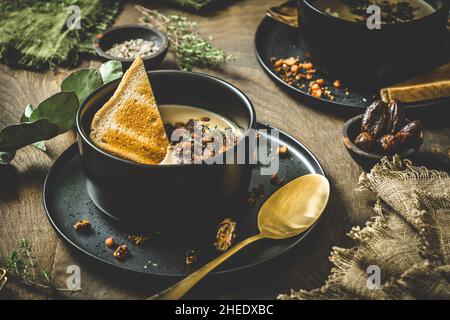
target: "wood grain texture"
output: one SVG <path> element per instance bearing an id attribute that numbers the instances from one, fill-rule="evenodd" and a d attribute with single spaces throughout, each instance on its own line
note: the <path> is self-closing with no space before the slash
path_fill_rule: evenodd
<path id="1" fill-rule="evenodd" d="M 361 226 L 372 216 L 373 195 L 354 191 L 361 170 L 350 158 L 341 142 L 341 130 L 344 122 L 350 115 L 319 109 L 306 105 L 283 91 L 266 76 L 256 61 L 253 42 L 256 29 L 268 7 L 278 4 L 281 0 L 248 0 L 238 2 L 221 10 L 201 15 L 185 14 L 199 23 L 199 32 L 205 36 L 211 35 L 213 44 L 232 53 L 236 60 L 222 69 L 215 70 L 203 69 L 196 70 L 220 77 L 242 89 L 253 102 L 259 121 L 266 122 L 288 133 L 303 142 L 319 159 L 332 185 L 332 195 L 323 220 L 302 245 L 275 261 L 252 270 L 225 276 L 207 278 L 189 293 L 186 298 L 235 299 L 273 299 L 280 293 L 299 288 L 309 289 L 320 286 L 327 277 L 331 266 L 328 257 L 332 246 L 347 246 L 351 245 L 345 234 L 355 225 Z M 82 278 L 82 292 L 63 296 L 72 299 L 140 299 L 155 293 L 172 282 L 155 279 L 135 279 L 104 267 L 78 255 L 57 237 L 47 220 L 42 203 L 42 186 L 46 173 L 57 156 L 75 140 L 74 133 L 67 133 L 48 142 L 48 152 L 44 153 L 30 146 L 19 151 L 11 166 L 0 167 L 0 256 L 4 256 L 17 246 L 22 236 L 33 242 L 36 253 L 44 267 L 55 272 L 56 282 L 64 286 L 67 277 L 66 270 L 68 265 L 75 264 L 81 266 Z M 58 91 L 62 79 L 68 74 L 67 70 L 48 71 L 43 73 L 12 69 L 0 64 L 0 127 L 17 122 L 27 103 L 36 103 Z M 425 114 L 421 116 L 425 124 L 425 142 L 421 151 L 413 160 L 437 169 L 449 170 L 450 143 L 449 112 L 437 115 Z M 27 299 L 36 298 L 40 299 L 53 297 L 10 282 L 0 294 L 1 298 Z M 115 24 L 137 23 L 139 13 L 128 2 Z M 174 56 L 168 55 L 161 68 L 174 68 Z M 99 62 L 84 61 L 83 66 L 98 66 Z M 174 10 L 161 9 L 165 12 Z"/>

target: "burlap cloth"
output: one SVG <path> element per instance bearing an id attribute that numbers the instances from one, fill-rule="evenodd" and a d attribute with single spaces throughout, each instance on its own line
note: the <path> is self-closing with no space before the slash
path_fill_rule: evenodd
<path id="1" fill-rule="evenodd" d="M 375 214 L 372 220 L 362 229 L 355 227 L 347 234 L 356 242 L 353 248 L 333 248 L 330 259 L 334 266 L 328 279 L 323 287 L 309 291 L 302 290 L 279 295 L 277 299 L 450 299 L 450 179 L 447 173 L 429 170 L 424 167 L 416 167 L 408 160 L 401 160 L 396 156 L 391 160 L 385 158 L 368 173 L 363 173 L 359 178 L 358 190 L 370 190 L 376 193 L 378 198 L 374 208 Z M 371 266 L 379 266 L 382 283 L 377 289 L 367 285 L 370 274 L 367 268 Z"/>

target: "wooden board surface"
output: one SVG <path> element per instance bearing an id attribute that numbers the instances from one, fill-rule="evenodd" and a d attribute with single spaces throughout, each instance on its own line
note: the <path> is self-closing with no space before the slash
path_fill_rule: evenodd
<path id="1" fill-rule="evenodd" d="M 215 278 L 207 278 L 186 296 L 191 299 L 273 299 L 280 293 L 285 293 L 292 289 L 310 289 L 321 286 L 329 273 L 331 265 L 328 258 L 332 246 L 351 246 L 346 234 L 355 225 L 362 226 L 372 216 L 373 195 L 354 191 L 361 170 L 351 159 L 341 142 L 341 129 L 349 114 L 338 114 L 331 110 L 321 110 L 304 104 L 284 92 L 266 76 L 256 61 L 253 44 L 255 32 L 268 7 L 279 4 L 280 0 L 247 0 L 200 16 L 183 13 L 199 23 L 199 32 L 205 36 L 212 36 L 212 43 L 234 54 L 235 62 L 219 70 L 199 69 L 195 70 L 223 78 L 243 90 L 254 103 L 259 121 L 266 122 L 288 133 L 303 142 L 318 158 L 330 180 L 332 187 L 332 194 L 325 217 L 307 240 L 299 247 L 273 262 L 248 271 Z M 32 147 L 27 147 L 19 151 L 11 166 L 0 166 L 0 257 L 4 257 L 15 249 L 23 236 L 30 240 L 43 268 L 54 271 L 56 283 L 64 286 L 67 277 L 66 268 L 70 265 L 77 265 L 81 267 L 82 292 L 57 296 L 75 299 L 142 299 L 171 284 L 157 279 L 135 279 L 93 263 L 78 255 L 58 238 L 46 218 L 42 202 L 42 189 L 44 178 L 52 163 L 77 137 L 72 131 L 54 139 L 47 143 L 48 151 L 44 153 Z M 0 64 L 0 128 L 18 121 L 26 104 L 31 103 L 35 105 L 57 91 L 62 80 L 70 71 L 59 69 L 55 71 L 37 72 L 13 69 Z M 425 124 L 425 143 L 420 153 L 414 160 L 431 168 L 449 170 L 450 138 L 449 113 L 440 110 L 438 114 L 425 113 L 421 115 Z M 38 299 L 56 298 L 52 295 L 10 282 L 0 293 L 0 298 L 27 299 Z M 132 3 L 127 3 L 115 24 L 136 23 L 139 16 Z M 169 55 L 160 68 L 174 68 L 173 56 Z M 99 61 L 86 61 L 79 67 L 98 66 Z M 174 10 L 160 9 L 165 13 Z"/>

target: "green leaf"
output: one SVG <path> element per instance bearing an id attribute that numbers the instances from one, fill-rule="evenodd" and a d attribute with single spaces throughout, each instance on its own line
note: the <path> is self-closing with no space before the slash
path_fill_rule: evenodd
<path id="1" fill-rule="evenodd" d="M 32 122 L 44 119 L 57 126 L 59 134 L 72 128 L 75 124 L 75 117 L 79 106 L 78 99 L 74 92 L 60 92 L 41 102 L 33 111 L 29 117 L 29 121 Z"/>
<path id="2" fill-rule="evenodd" d="M 21 123 L 30 121 L 29 119 L 33 111 L 33 108 L 31 104 L 28 104 L 25 108 L 24 112 L 20 120 Z M 33 147 L 34 146 L 38 149 L 45 152 L 46 150 L 45 142 L 44 141 L 41 141 L 33 143 Z"/>
<path id="3" fill-rule="evenodd" d="M 80 105 L 81 105 L 85 98 L 97 88 L 103 84 L 102 76 L 98 70 L 90 69 L 81 69 L 71 74 L 66 78 L 63 81 L 61 85 L 61 91 L 73 91 L 77 95 Z"/>
<path id="4" fill-rule="evenodd" d="M 0 149 L 2 153 L 6 152 L 13 155 L 15 151 L 30 144 L 44 140 L 50 139 L 59 134 L 59 127 L 45 119 L 42 119 L 37 121 L 18 124 L 9 126 L 3 129 L 0 133 Z M 3 154 L 2 159 L 4 156 L 3 162 L 8 162 L 13 159 Z"/>
<path id="5" fill-rule="evenodd" d="M 99 69 L 102 79 L 105 84 L 109 82 L 122 77 L 123 75 L 122 66 L 122 62 L 118 61 L 111 60 L 107 62 L 102 64 Z"/>
<path id="6" fill-rule="evenodd" d="M 47 150 L 46 148 L 45 141 L 41 141 L 33 143 L 33 146 L 40 150 L 45 152 Z"/>
<path id="7" fill-rule="evenodd" d="M 14 151 L 8 152 L 0 151 L 0 164 L 2 164 L 2 165 L 10 163 L 15 156 L 16 152 Z"/>
<path id="8" fill-rule="evenodd" d="M 44 151 L 46 150 L 44 141 L 52 138 L 72 128 L 75 124 L 76 114 L 80 105 L 88 95 L 103 84 L 113 80 L 122 76 L 122 67 L 120 62 L 116 61 L 108 61 L 99 68 L 102 70 L 86 69 L 79 70 L 71 74 L 62 82 L 61 87 L 62 92 L 56 94 L 43 101 L 34 109 L 31 103 L 27 105 L 21 118 L 19 124 L 9 126 L 0 131 L 0 164 L 8 164 L 14 157 L 17 150 L 31 144 Z"/>
<path id="9" fill-rule="evenodd" d="M 29 118 L 31 115 L 33 111 L 33 108 L 31 104 L 28 104 L 25 108 L 24 112 L 20 120 L 20 122 L 29 122 Z"/>

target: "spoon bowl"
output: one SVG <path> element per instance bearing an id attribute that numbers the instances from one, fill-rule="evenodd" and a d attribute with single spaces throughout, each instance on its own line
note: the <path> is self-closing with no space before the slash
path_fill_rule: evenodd
<path id="1" fill-rule="evenodd" d="M 151 300 L 179 299 L 206 275 L 215 268 L 241 249 L 251 243 L 264 238 L 275 239 L 286 239 L 297 235 L 303 232 L 313 225 L 321 215 L 327 204 L 329 196 L 330 188 L 328 180 L 324 176 L 317 174 L 309 174 L 293 180 L 281 188 L 270 197 L 261 208 L 258 214 L 258 226 L 260 233 L 246 239 L 232 247 L 232 248 L 171 287 L 149 298 Z"/>
<path id="2" fill-rule="evenodd" d="M 266 238 L 277 239 L 283 239 L 298 235 L 313 225 L 318 219 L 324 210 L 328 200 L 330 188 L 328 181 L 324 176 L 316 174 L 310 174 L 295 179 L 287 184 L 276 192 L 264 203 L 259 212 L 258 217 L 258 227 L 260 231 Z"/>

